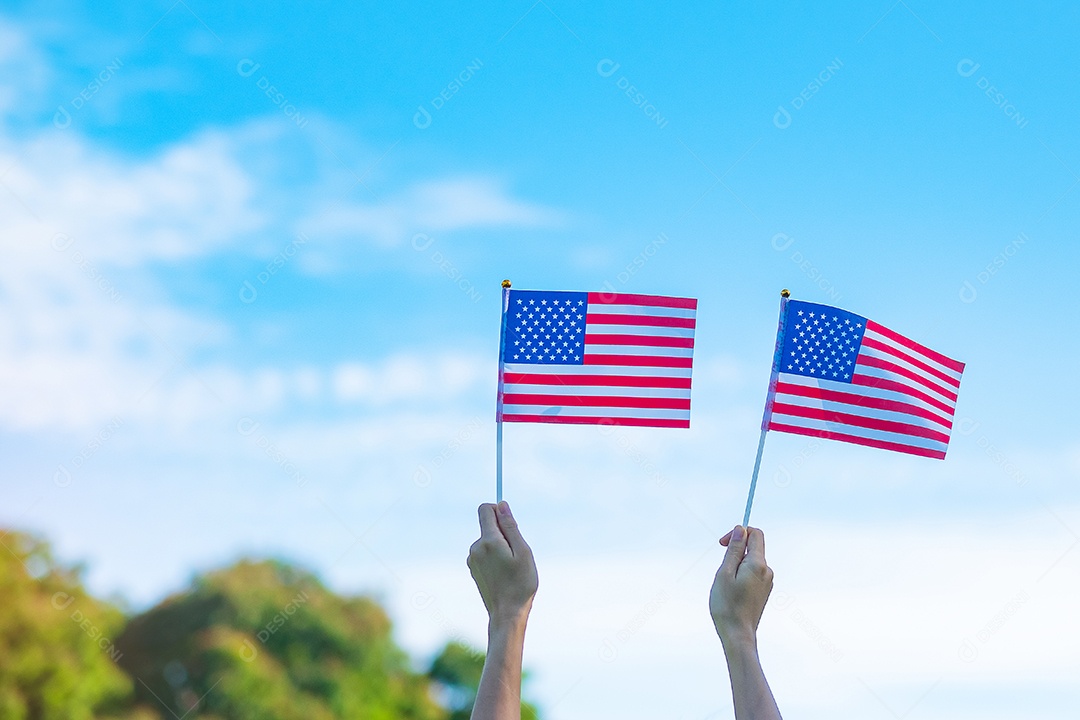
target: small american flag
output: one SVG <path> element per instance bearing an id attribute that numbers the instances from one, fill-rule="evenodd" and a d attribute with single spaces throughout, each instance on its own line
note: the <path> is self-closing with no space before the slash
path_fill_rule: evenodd
<path id="1" fill-rule="evenodd" d="M 501 421 L 622 425 L 689 428 L 692 361 L 697 300 L 693 299 L 617 293 L 509 290 L 505 312 L 497 416 Z"/>
<path id="2" fill-rule="evenodd" d="M 765 412 L 765 429 L 831 439 L 940 459 L 946 456 L 964 364 L 934 351 L 864 317 L 834 307 L 799 301 L 786 301 L 781 330 L 782 341 Z"/>

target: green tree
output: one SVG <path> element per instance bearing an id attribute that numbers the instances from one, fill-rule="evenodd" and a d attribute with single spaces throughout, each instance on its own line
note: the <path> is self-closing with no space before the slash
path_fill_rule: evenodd
<path id="1" fill-rule="evenodd" d="M 132 620 L 116 643 L 123 653 L 121 664 L 138 681 L 136 689 L 140 702 L 155 702 L 179 716 L 236 720 L 335 720 L 339 718 L 363 718 L 367 720 L 444 720 L 447 712 L 433 700 L 429 677 L 411 671 L 406 654 L 393 643 L 389 618 L 375 601 L 366 597 L 340 597 L 329 591 L 311 573 L 277 561 L 245 562 L 196 578 L 190 590 L 170 598 Z"/>
<path id="2" fill-rule="evenodd" d="M 120 632 L 124 619 L 119 609 L 90 597 L 82 586 L 79 568 L 62 566 L 55 561 L 47 544 L 30 535 L 9 531 L 0 533 L 0 597 L 4 598 L 0 608 L 0 718 L 7 720 L 86 720 L 109 717 L 131 717 L 132 682 L 115 663 L 123 658 L 112 640 Z"/>

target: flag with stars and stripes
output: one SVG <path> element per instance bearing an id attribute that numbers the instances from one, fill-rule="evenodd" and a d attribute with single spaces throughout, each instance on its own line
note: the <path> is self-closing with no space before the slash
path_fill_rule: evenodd
<path id="1" fill-rule="evenodd" d="M 790 300 L 783 311 L 778 355 L 765 414 L 765 429 L 837 440 L 940 459 L 946 456 L 964 364 L 934 351 L 867 318 L 830 306 Z"/>
<path id="2" fill-rule="evenodd" d="M 689 428 L 692 361 L 697 300 L 693 299 L 617 293 L 509 290 L 504 310 L 497 416 L 501 421 L 585 424 L 605 424 Z"/>

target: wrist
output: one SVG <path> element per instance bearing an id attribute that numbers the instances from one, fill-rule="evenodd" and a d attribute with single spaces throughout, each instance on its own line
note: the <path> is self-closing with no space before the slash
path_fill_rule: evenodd
<path id="1" fill-rule="evenodd" d="M 749 650 L 756 652 L 757 648 L 757 637 L 755 628 L 734 625 L 729 627 L 718 623 L 716 630 L 727 653 Z"/>
<path id="2" fill-rule="evenodd" d="M 489 615 L 489 621 L 488 625 L 489 635 L 495 633 L 511 631 L 524 631 L 531 608 L 531 603 L 530 606 L 508 610 L 494 612 Z"/>

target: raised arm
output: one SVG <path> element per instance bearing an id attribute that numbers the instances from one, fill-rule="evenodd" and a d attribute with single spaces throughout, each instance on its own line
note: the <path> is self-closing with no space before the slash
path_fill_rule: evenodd
<path id="1" fill-rule="evenodd" d="M 710 610 L 716 630 L 723 644 L 728 666 L 735 709 L 736 720 L 779 720 L 781 716 L 760 664 L 757 643 L 757 628 L 772 587 L 774 573 L 766 564 L 763 532 L 759 529 L 737 526 L 719 542 L 727 547 L 726 555 L 716 574 L 710 595 Z"/>
<path id="2" fill-rule="evenodd" d="M 497 504 L 484 504 L 479 507 L 481 536 L 470 548 L 468 565 L 488 612 L 488 647 L 481 679 L 471 716 L 472 720 L 520 720 L 520 696 L 523 646 L 527 620 L 538 585 L 538 576 L 532 553 L 522 536 L 506 501 Z"/>

